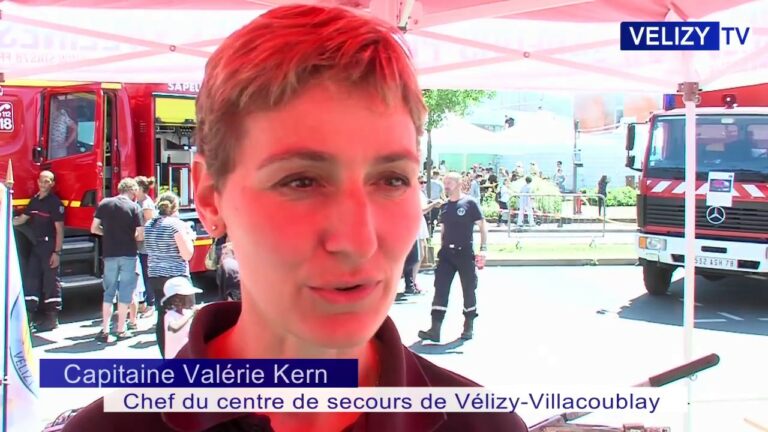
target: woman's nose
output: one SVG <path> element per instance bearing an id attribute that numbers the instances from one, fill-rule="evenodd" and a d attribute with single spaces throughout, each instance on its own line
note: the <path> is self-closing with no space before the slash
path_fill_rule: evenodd
<path id="1" fill-rule="evenodd" d="M 346 190 L 332 205 L 334 210 L 329 213 L 328 227 L 324 241 L 326 250 L 335 254 L 340 254 L 355 260 L 364 260 L 372 256 L 378 246 L 375 225 L 370 197 L 368 197 L 364 188 L 357 188 L 353 190 Z"/>

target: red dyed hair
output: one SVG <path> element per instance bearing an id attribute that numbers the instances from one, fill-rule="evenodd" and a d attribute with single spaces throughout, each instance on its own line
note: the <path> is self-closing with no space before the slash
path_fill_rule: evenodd
<path id="1" fill-rule="evenodd" d="M 278 108 L 294 99 L 306 87 L 323 79 L 354 88 L 372 92 L 388 104 L 402 103 L 410 113 L 418 136 L 422 134 L 426 110 L 415 72 L 399 30 L 384 22 L 343 8 L 308 5 L 297 5 L 275 8 L 260 16 L 228 37 L 207 61 L 204 79 L 197 102 L 197 150 L 205 159 L 207 169 L 219 188 L 233 169 L 240 140 L 242 122 L 245 116 Z"/>

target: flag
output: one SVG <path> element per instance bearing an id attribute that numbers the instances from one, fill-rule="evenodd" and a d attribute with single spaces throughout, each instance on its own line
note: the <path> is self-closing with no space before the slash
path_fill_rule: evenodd
<path id="1" fill-rule="evenodd" d="M 3 289 L 3 300 L 0 309 L 4 313 L 0 318 L 0 339 L 8 335 L 6 358 L 7 370 L 2 371 L 7 374 L 8 383 L 0 392 L 7 391 L 2 400 L 5 404 L 2 411 L 2 432 L 25 431 L 37 431 L 41 429 L 42 422 L 39 413 L 39 380 L 38 361 L 34 358 L 24 299 L 19 262 L 12 224 L 12 196 L 9 190 L 0 183 L 0 270 L 0 283 Z"/>

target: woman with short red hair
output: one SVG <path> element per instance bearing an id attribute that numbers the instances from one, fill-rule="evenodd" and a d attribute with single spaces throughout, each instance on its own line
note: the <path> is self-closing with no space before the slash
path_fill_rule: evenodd
<path id="1" fill-rule="evenodd" d="M 477 386 L 474 382 L 435 365 L 405 348 L 389 313 L 407 256 L 417 238 L 422 212 L 418 180 L 420 160 L 418 146 L 426 111 L 415 72 L 397 28 L 343 8 L 301 5 L 281 7 L 265 13 L 229 37 L 209 59 L 198 102 L 198 151 L 192 169 L 196 210 L 213 238 L 227 235 L 239 263 L 242 300 L 210 304 L 199 311 L 192 324 L 188 342 L 176 358 L 291 358 L 358 359 L 359 385 L 384 387 Z M 105 413 L 98 402 L 76 416 L 68 432 L 113 430 L 258 431 L 528 431 L 521 419 L 514 413 L 373 412 L 251 413 L 199 412 L 133 413 Z"/>

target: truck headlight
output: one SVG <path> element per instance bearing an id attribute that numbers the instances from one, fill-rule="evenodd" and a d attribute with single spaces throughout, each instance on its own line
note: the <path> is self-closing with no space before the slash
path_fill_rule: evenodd
<path id="1" fill-rule="evenodd" d="M 666 250 L 666 240 L 661 238 L 640 236 L 639 239 L 639 248 L 642 249 L 661 251 Z"/>

